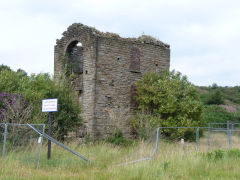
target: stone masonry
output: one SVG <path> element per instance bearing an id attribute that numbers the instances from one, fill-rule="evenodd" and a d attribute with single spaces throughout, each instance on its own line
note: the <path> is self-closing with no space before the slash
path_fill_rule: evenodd
<path id="1" fill-rule="evenodd" d="M 93 28 L 79 23 L 75 23 L 68 27 L 67 31 L 63 32 L 63 37 L 57 41 L 54 51 L 54 74 L 57 79 L 64 75 L 69 77 L 74 89 L 78 92 L 79 100 L 82 104 L 84 109 L 83 116 L 89 134 L 94 138 L 105 137 L 115 125 L 109 112 L 117 112 L 123 109 L 127 110 L 130 118 L 136 104 L 133 96 L 136 94 L 135 83 L 147 72 L 153 71 L 158 72 L 164 69 L 169 69 L 170 63 L 170 46 L 150 36 L 143 35 L 138 38 L 121 38 L 119 35 L 111 33 L 103 33 Z M 123 118 L 120 123 L 123 131 L 127 137 L 130 133 L 129 118 Z"/>

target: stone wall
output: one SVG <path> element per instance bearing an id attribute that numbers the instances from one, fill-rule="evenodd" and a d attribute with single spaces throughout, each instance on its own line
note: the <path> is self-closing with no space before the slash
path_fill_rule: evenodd
<path id="1" fill-rule="evenodd" d="M 102 33 L 93 28 L 88 27 L 81 24 L 74 24 L 69 27 L 67 31 L 63 33 L 63 37 L 59 40 L 57 40 L 57 44 L 55 47 L 55 67 L 54 72 L 57 79 L 62 75 L 64 75 L 63 61 L 60 59 L 65 57 L 69 47 L 71 48 L 72 44 L 78 42 L 82 42 L 83 58 L 83 73 L 78 74 L 73 81 L 73 85 L 76 91 L 79 91 L 80 102 L 83 104 L 84 110 L 83 116 L 88 128 L 88 132 L 94 137 L 103 137 L 110 133 L 112 128 L 117 123 L 109 116 L 110 112 L 118 112 L 123 109 L 127 111 L 130 117 L 132 112 L 131 101 L 133 93 L 131 93 L 136 81 L 140 79 L 144 73 L 151 71 L 159 71 L 162 69 L 169 69 L 170 63 L 170 50 L 169 45 L 163 43 L 149 36 L 142 36 L 138 38 L 122 38 L 115 34 L 111 33 Z M 128 118 L 122 118 L 119 123 L 123 131 L 126 136 L 130 134 Z M 71 62 L 70 58 L 67 62 Z"/>

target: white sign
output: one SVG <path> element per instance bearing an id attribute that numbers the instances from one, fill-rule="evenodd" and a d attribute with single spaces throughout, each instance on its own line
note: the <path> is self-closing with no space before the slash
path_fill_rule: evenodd
<path id="1" fill-rule="evenodd" d="M 38 140 L 39 145 L 42 141 L 42 139 L 41 135 L 38 139 Z"/>
<path id="2" fill-rule="evenodd" d="M 54 112 L 58 111 L 57 109 L 58 103 L 58 99 L 56 98 L 54 99 L 43 99 L 42 102 L 42 112 Z"/>

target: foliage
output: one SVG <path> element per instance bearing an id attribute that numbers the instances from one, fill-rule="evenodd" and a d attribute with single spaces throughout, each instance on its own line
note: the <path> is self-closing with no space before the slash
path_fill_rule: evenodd
<path id="1" fill-rule="evenodd" d="M 122 131 L 119 129 L 117 131 L 113 133 L 107 138 L 106 142 L 116 145 L 127 146 L 132 144 L 132 141 L 128 139 L 126 139 L 123 135 Z"/>
<path id="2" fill-rule="evenodd" d="M 7 123 L 26 123 L 30 121 L 31 119 L 31 115 L 32 111 L 31 107 L 24 98 L 22 94 L 14 94 L 3 92 L 4 93 L 0 93 L 0 116 L 1 122 Z"/>
<path id="3" fill-rule="evenodd" d="M 8 66 L 2 64 L 1 66 L 0 64 L 0 72 L 4 70 L 10 70 L 12 69 Z"/>
<path id="4" fill-rule="evenodd" d="M 233 158 L 235 159 L 239 159 L 240 157 L 240 150 L 238 149 L 233 149 L 225 151 L 223 150 L 218 149 L 211 152 L 207 152 L 206 154 L 203 155 L 206 157 L 210 160 L 216 160 L 225 159 L 223 158 L 228 159 Z"/>
<path id="5" fill-rule="evenodd" d="M 203 118 L 205 123 L 217 122 L 221 122 L 225 123 L 228 121 L 238 121 L 240 118 L 239 110 L 240 100 L 240 88 L 239 86 L 231 87 L 221 87 L 216 85 L 218 84 L 214 84 L 211 86 L 207 87 L 201 86 L 203 87 L 198 87 L 198 89 L 200 93 L 201 100 L 205 105 L 203 114 Z M 217 106 L 217 104 L 225 104 L 227 105 L 223 105 Z M 210 106 L 206 106 L 209 105 L 210 103 Z"/>
<path id="6" fill-rule="evenodd" d="M 54 86 L 55 90 L 51 92 L 50 96 L 53 97 L 58 97 L 58 103 L 59 101 L 58 108 L 59 108 L 58 112 L 54 113 L 53 127 L 58 139 L 64 140 L 64 136 L 65 136 L 71 131 L 77 131 L 80 125 L 81 127 L 82 123 L 82 120 L 80 116 L 79 116 L 81 112 L 81 107 L 75 93 L 72 88 L 68 83 L 67 81 L 63 80 L 56 84 Z"/>
<path id="7" fill-rule="evenodd" d="M 134 119 L 131 120 L 132 125 L 131 134 L 136 137 L 138 136 L 145 140 L 149 138 L 152 134 L 151 134 L 154 130 L 157 127 L 154 127 L 154 123 L 157 119 L 158 118 L 151 115 L 152 114 L 147 114 L 137 111 L 135 116 Z"/>
<path id="8" fill-rule="evenodd" d="M 205 105 L 204 108 L 203 115 L 203 119 L 206 124 L 209 123 L 226 123 L 228 121 L 237 121 L 238 119 L 238 118 L 234 113 L 230 112 L 229 112 L 224 108 L 220 106 L 216 105 Z"/>
<path id="9" fill-rule="evenodd" d="M 110 134 L 107 138 L 106 141 L 115 145 L 127 146 L 133 143 L 132 142 L 132 141 L 128 139 L 123 136 L 123 130 L 124 122 L 128 122 L 127 121 L 129 117 L 129 110 L 126 108 L 120 107 L 120 108 L 116 110 L 112 109 L 106 109 L 106 110 L 108 113 L 110 120 L 112 127 L 111 125 L 110 131 L 111 129 Z"/>
<path id="10" fill-rule="evenodd" d="M 207 100 L 206 104 L 210 105 L 214 104 L 218 105 L 223 104 L 225 104 L 224 99 L 222 92 L 218 89 L 215 89 L 214 91 L 210 93 L 207 99 Z"/>
<path id="11" fill-rule="evenodd" d="M 21 94 L 28 103 L 32 110 L 31 115 L 31 120 L 27 121 L 33 123 L 44 123 L 48 124 L 47 113 L 41 113 L 41 100 L 51 98 L 59 98 L 59 103 L 58 112 L 54 113 L 53 126 L 53 134 L 59 139 L 64 140 L 64 137 L 68 132 L 76 130 L 80 125 L 82 120 L 79 115 L 81 112 L 81 108 L 77 100 L 77 96 L 71 87 L 65 79 L 61 79 L 57 84 L 50 75 L 46 73 L 38 74 L 37 75 L 33 74 L 31 76 L 27 76 L 22 69 L 17 72 L 11 70 L 5 69 L 0 72 L 0 92 L 7 92 L 13 94 Z"/>
<path id="12" fill-rule="evenodd" d="M 233 87 L 222 87 L 220 88 L 223 93 L 228 100 L 233 102 L 234 103 L 240 104 L 240 86 L 235 86 Z"/>
<path id="13" fill-rule="evenodd" d="M 216 90 L 221 92 L 222 97 L 226 104 L 226 100 L 231 101 L 229 102 L 240 104 L 240 86 L 228 87 L 229 86 L 223 87 L 217 86 L 216 84 L 212 84 L 214 85 L 207 87 L 203 87 L 205 86 L 198 87 L 200 93 L 201 99 L 205 105 L 206 104 L 207 104 L 208 95 L 209 97 L 211 93 L 212 95 Z"/>
<path id="14" fill-rule="evenodd" d="M 136 98 L 138 105 L 139 110 L 150 116 L 149 119 L 150 126 L 155 128 L 160 126 L 164 127 L 193 126 L 201 126 L 203 122 L 201 117 L 203 108 L 199 95 L 196 88 L 188 81 L 186 76 L 182 76 L 181 73 L 173 71 L 165 71 L 161 73 L 146 73 L 141 80 L 136 83 L 138 96 Z M 195 131 L 188 129 L 166 129 L 163 133 L 168 137 L 175 139 L 185 138 L 190 140 L 194 139 L 195 135 Z M 137 122 L 140 121 L 136 119 L 134 124 L 138 129 L 144 126 Z"/>

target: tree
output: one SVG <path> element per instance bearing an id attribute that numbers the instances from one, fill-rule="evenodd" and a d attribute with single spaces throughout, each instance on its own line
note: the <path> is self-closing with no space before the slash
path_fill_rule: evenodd
<path id="1" fill-rule="evenodd" d="M 8 66 L 2 64 L 1 66 L 0 64 L 0 72 L 4 70 L 10 70 L 12 69 Z"/>
<path id="2" fill-rule="evenodd" d="M 207 104 L 210 105 L 216 104 L 217 105 L 224 104 L 224 100 L 222 92 L 221 93 L 220 89 L 214 89 L 213 92 L 211 92 L 207 99 Z"/>
<path id="3" fill-rule="evenodd" d="M 148 73 L 144 75 L 142 79 L 136 83 L 137 91 L 138 96 L 136 98 L 138 105 L 139 111 L 144 112 L 144 114 L 148 116 L 148 122 L 152 128 L 161 127 L 174 127 L 185 126 L 189 127 L 194 126 L 201 126 L 203 123 L 201 115 L 202 115 L 203 108 L 197 89 L 188 81 L 186 76 L 182 76 L 181 73 L 173 71 L 165 71 L 161 73 Z M 165 129 L 163 133 L 168 137 L 175 139 L 183 138 L 191 140 L 195 137 L 195 129 Z M 135 127 L 141 130 L 141 126 L 135 119 Z"/>

